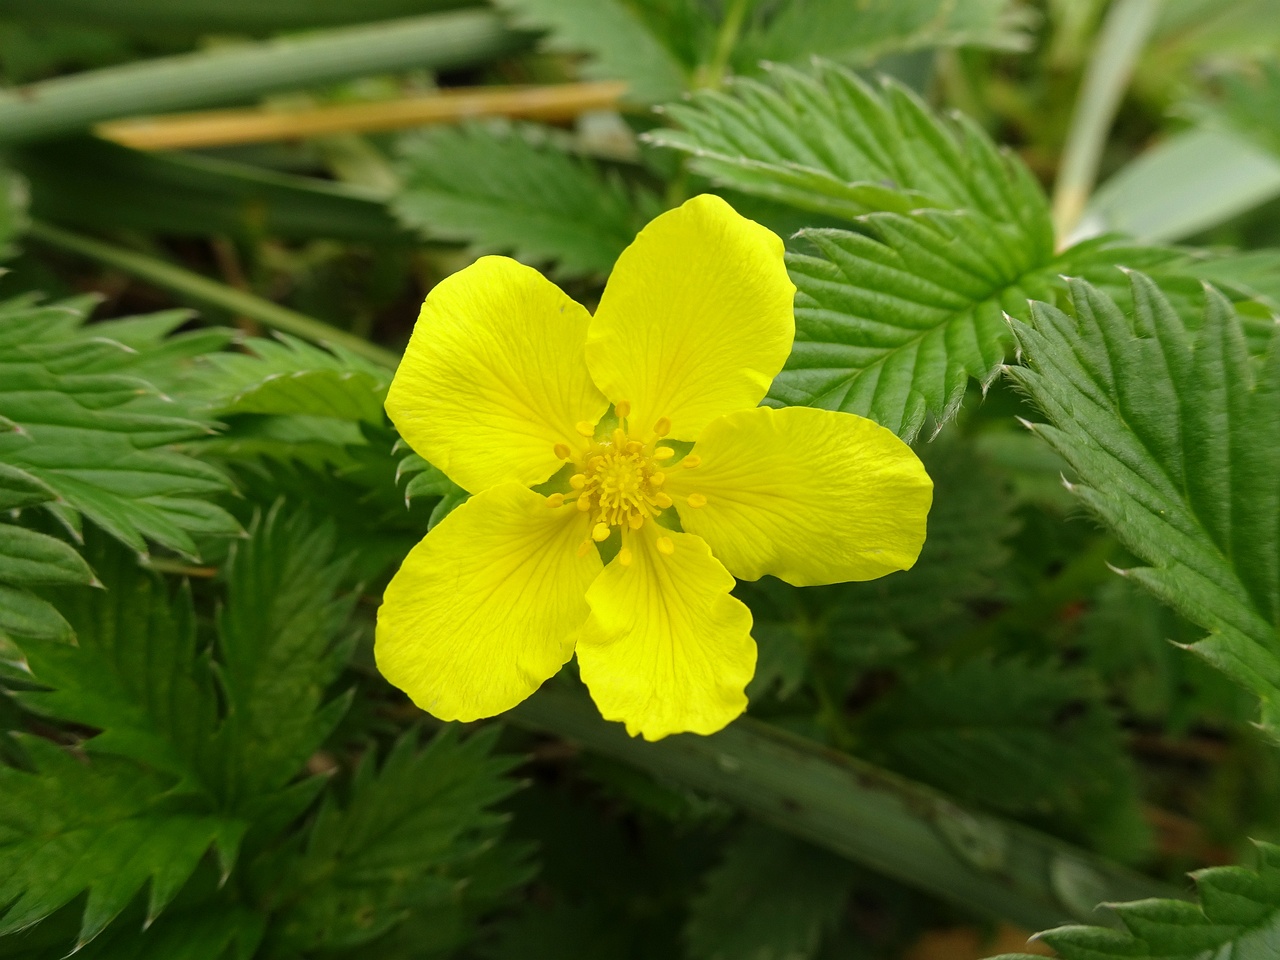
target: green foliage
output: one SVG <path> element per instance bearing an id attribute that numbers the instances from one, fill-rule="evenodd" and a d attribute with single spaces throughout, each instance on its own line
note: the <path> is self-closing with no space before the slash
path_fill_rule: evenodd
<path id="1" fill-rule="evenodd" d="M 40 24 L 56 23 L 89 24 L 116 29 L 151 30 L 161 29 L 193 32 L 260 33 L 278 30 L 303 29 L 413 15 L 465 5 L 457 0 L 365 0 L 357 10 L 342 0 L 276 0 L 266 5 L 249 0 L 185 0 L 177 4 L 162 0 L 55 0 L 33 7 L 18 0 L 3 0 L 0 4 L 0 15 Z"/>
<path id="2" fill-rule="evenodd" d="M 323 778 L 297 779 L 347 708 L 348 697 L 324 697 L 350 656 L 350 598 L 334 599 L 344 575 L 330 526 L 278 507 L 257 522 L 229 558 L 225 604 L 218 613 L 216 647 L 205 651 L 198 640 L 190 589 L 170 590 L 119 546 L 102 536 L 90 536 L 86 555 L 103 573 L 105 589 L 44 591 L 75 632 L 75 642 L 24 639 L 21 647 L 33 682 L 19 702 L 47 719 L 97 731 L 84 745 L 82 758 L 41 738 L 21 738 L 24 768 L 0 767 L 0 902 L 12 904 L 0 918 L 0 935 L 27 927 L 89 891 L 78 933 L 80 943 L 95 938 L 149 881 L 148 924 L 180 893 L 212 846 L 223 878 L 230 874 L 249 835 L 248 887 L 275 918 L 267 934 L 271 943 L 298 949 L 332 948 L 375 940 L 427 906 L 469 918 L 529 877 L 523 847 L 494 848 L 505 823 L 489 809 L 511 792 L 510 759 L 491 756 L 494 737 L 442 735 L 418 752 L 415 737 L 403 737 L 376 774 L 370 753 L 358 764 L 344 805 L 327 796 L 311 827 L 272 842 L 326 785 Z M 216 943 L 240 938 L 251 952 L 263 930 L 245 926 L 233 905 L 212 891 L 197 897 L 202 915 L 223 917 Z M 178 934 L 162 925 L 140 942 L 158 957 Z M 110 957 L 114 933 L 101 948 Z"/>
<path id="3" fill-rule="evenodd" d="M 85 517 L 141 553 L 149 540 L 193 557 L 198 551 L 193 535 L 232 534 L 239 528 L 229 514 L 202 497 L 225 490 L 229 483 L 219 471 L 170 449 L 175 442 L 208 434 L 211 426 L 165 396 L 144 379 L 154 366 L 172 365 L 223 341 L 199 335 L 167 336 L 186 316 L 178 312 L 83 327 L 88 304 L 79 301 L 43 307 L 28 299 L 0 304 L 0 510 L 15 511 L 0 526 L 0 635 L 65 640 L 66 624 L 55 609 L 28 589 L 39 584 L 96 584 L 92 570 L 66 542 L 30 527 L 27 518 L 46 510 L 78 538 Z"/>
<path id="4" fill-rule="evenodd" d="M 400 737 L 376 774 L 372 754 L 367 752 L 355 772 L 345 808 L 328 795 L 310 828 L 303 848 L 274 868 L 283 870 L 283 877 L 270 877 L 275 889 L 288 891 L 272 938 L 283 947 L 304 952 L 345 948 L 372 942 L 417 912 L 442 907 L 461 909 L 466 900 L 488 901 L 529 879 L 530 869 L 518 859 L 497 864 L 475 892 L 464 889 L 467 875 L 485 871 L 487 853 L 503 832 L 505 819 L 487 810 L 514 790 L 515 784 L 504 776 L 514 765 L 512 758 L 491 756 L 496 730 L 460 741 L 455 731 L 446 729 L 419 752 L 415 731 Z"/>
<path id="5" fill-rule="evenodd" d="M 202 358 L 184 389 L 188 396 L 211 414 L 221 418 L 241 414 L 320 417 L 382 425 L 384 418 L 382 406 L 392 373 L 336 345 L 322 349 L 281 333 L 275 341 L 257 337 L 242 345 L 246 352 L 210 354 Z"/>
<path id="6" fill-rule="evenodd" d="M 245 824 L 198 810 L 199 806 L 171 793 L 172 781 L 129 761 L 100 758 L 87 765 L 62 748 L 34 737 L 22 744 L 34 767 L 30 772 L 0 765 L 0 901 L 9 907 L 0 919 L 0 936 L 24 929 L 88 890 L 79 937 L 82 943 L 96 936 L 150 880 L 148 916 L 155 917 L 177 893 L 211 845 L 217 845 L 225 861 L 231 861 Z"/>
<path id="7" fill-rule="evenodd" d="M 1037 938 L 1054 949 L 1062 960 L 1106 960 L 1111 957 L 1138 960 L 1259 960 L 1275 956 L 1280 944 L 1280 848 L 1261 842 L 1258 846 L 1258 870 L 1235 867 L 1210 868 L 1193 873 L 1201 903 L 1156 899 L 1109 906 L 1125 928 L 1120 930 L 1068 925 L 1044 932 Z M 1028 955 L 1009 955 L 995 960 L 1032 960 Z"/>
<path id="8" fill-rule="evenodd" d="M 647 221 L 661 210 L 657 198 L 645 188 L 627 186 L 617 173 L 571 153 L 534 127 L 496 128 L 477 126 L 459 128 L 439 127 L 403 141 L 403 189 L 392 206 L 402 221 L 432 239 L 467 242 L 474 253 L 508 253 L 530 263 L 554 263 L 559 275 L 607 275 L 618 255 Z"/>
<path id="9" fill-rule="evenodd" d="M 948 667 L 930 666 L 910 671 L 859 720 L 858 736 L 870 757 L 914 778 L 924 780 L 961 799 L 1012 814 L 1070 824 L 1073 831 L 1111 853 L 1132 860 L 1143 854 L 1147 834 L 1138 809 L 1136 781 L 1115 721 L 1103 705 L 1103 693 L 1088 676 L 1064 669 L 1061 665 L 978 659 Z"/>
<path id="10" fill-rule="evenodd" d="M 27 146 L 14 152 L 14 164 L 31 182 L 33 215 L 62 223 L 97 229 L 132 229 L 184 236 L 232 235 L 251 238 L 266 234 L 291 238 L 323 237 L 355 242 L 404 243 L 408 238 L 378 199 L 353 187 L 206 156 L 177 153 L 143 153 L 92 137 Z"/>
<path id="11" fill-rule="evenodd" d="M 226 716 L 219 733 L 224 802 L 237 809 L 261 810 L 281 801 L 291 803 L 287 787 L 308 758 L 322 744 L 349 705 L 345 696 L 325 701 L 325 692 L 348 661 L 354 638 L 345 628 L 355 597 L 334 598 L 344 576 L 344 561 L 335 558 L 335 534 L 330 526 L 314 523 L 305 513 L 288 514 L 279 504 L 263 518 L 250 539 L 238 543 L 231 558 L 226 605 L 218 613 L 219 680 L 226 703 Z"/>
<path id="12" fill-rule="evenodd" d="M 629 98 L 641 103 L 654 103 L 677 98 L 687 86 L 686 68 L 649 25 L 665 16 L 682 25 L 692 25 L 696 30 L 702 18 L 688 17 L 694 5 L 690 0 L 669 0 L 659 3 L 635 3 L 628 0 L 498 0 L 498 6 L 508 12 L 513 26 L 547 32 L 544 44 L 547 49 L 559 52 L 588 53 L 591 57 L 583 72 L 586 77 L 627 80 Z"/>
<path id="13" fill-rule="evenodd" d="M 851 220 L 871 212 L 909 213 L 917 209 L 968 210 L 1014 227 L 1022 240 L 1037 251 L 1052 251 L 1053 239 L 1044 194 L 1027 169 L 1013 155 L 999 150 L 975 124 L 961 116 L 942 122 L 909 88 L 886 79 L 878 90 L 854 74 L 831 63 L 817 63 L 811 75 L 787 68 L 774 68 L 768 81 L 735 80 L 728 93 L 700 90 L 688 103 L 670 104 L 662 110 L 680 129 L 658 129 L 647 136 L 652 143 L 690 154 L 692 168 L 719 184 L 816 214 Z"/>
<path id="14" fill-rule="evenodd" d="M 1226 299 L 1211 291 L 1200 330 L 1193 334 L 1149 278 L 1133 274 L 1133 316 L 1127 317 L 1108 297 L 1081 281 L 1071 284 L 1075 318 L 1047 305 L 1035 306 L 1032 324 L 1014 324 L 1029 365 L 1009 371 L 1054 423 L 1032 427 L 1068 461 L 1080 480 L 1070 490 L 1111 528 L 1132 552 L 1152 565 L 1125 573 L 1211 633 L 1192 648 L 1261 697 L 1263 726 L 1276 736 L 1280 705 L 1280 645 L 1277 640 L 1280 586 L 1280 492 L 1276 485 L 1280 427 L 1280 337 L 1257 368 L 1250 361 L 1239 321 Z"/>
<path id="15" fill-rule="evenodd" d="M 726 845 L 722 861 L 706 875 L 702 892 L 693 900 L 686 928 L 689 960 L 733 960 L 746 956 L 756 960 L 806 960 L 816 956 L 825 934 L 832 930 L 845 907 L 851 891 L 853 875 L 850 865 L 839 858 L 764 827 L 747 827 Z"/>
<path id="16" fill-rule="evenodd" d="M 780 5 L 777 13 L 748 31 L 735 51 L 734 61 L 740 72 L 751 73 L 761 61 L 801 64 L 816 56 L 851 65 L 866 65 L 882 56 L 926 47 L 981 46 L 1009 50 L 1026 49 L 1029 39 L 1024 31 L 1029 23 L 1024 13 L 1003 0 L 955 3 L 944 0 L 873 0 L 852 6 L 839 0 L 795 0 Z"/>

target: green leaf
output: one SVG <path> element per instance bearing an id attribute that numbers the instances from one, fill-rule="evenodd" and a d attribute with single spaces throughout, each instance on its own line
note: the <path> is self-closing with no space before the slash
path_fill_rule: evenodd
<path id="1" fill-rule="evenodd" d="M 49 536 L 11 524 L 0 523 L 0 582 L 25 586 L 40 584 L 72 583 L 89 585 L 95 583 L 93 572 L 76 551 L 66 543 Z"/>
<path id="2" fill-rule="evenodd" d="M 555 52 L 586 53 L 592 57 L 582 71 L 585 77 L 628 81 L 628 98 L 639 103 L 655 103 L 676 98 L 684 91 L 688 82 L 683 65 L 647 20 L 647 7 L 658 8 L 658 4 L 630 3 L 625 0 L 497 0 L 497 5 L 508 13 L 513 27 L 549 32 L 543 43 L 544 48 Z"/>
<path id="3" fill-rule="evenodd" d="M 207 435 L 212 428 L 141 379 L 149 343 L 159 343 L 167 329 L 182 321 L 184 313 L 163 314 L 155 324 L 133 321 L 84 327 L 85 309 L 77 303 L 42 308 L 20 300 L 0 305 L 0 420 L 14 423 L 12 430 L 0 431 L 0 460 L 10 478 L 20 471 L 29 492 L 32 482 L 50 492 L 74 518 L 83 515 L 138 552 L 145 552 L 148 539 L 191 557 L 198 552 L 191 533 L 231 534 L 239 529 L 232 517 L 204 499 L 228 489 L 227 477 L 210 466 L 166 448 L 175 442 Z M 193 338 L 179 336 L 173 350 L 166 344 L 158 349 L 166 363 L 185 353 Z M 138 346 L 110 339 L 115 331 L 135 340 Z M 193 340 L 202 347 L 214 345 L 202 337 Z"/>
<path id="4" fill-rule="evenodd" d="M 14 152 L 14 163 L 31 183 L 33 215 L 59 223 L 100 230 L 128 229 L 179 236 L 232 235 L 257 239 L 263 235 L 306 239 L 318 237 L 365 243 L 405 243 L 410 237 L 386 210 L 380 198 L 351 186 L 269 170 L 217 158 L 175 153 L 146 153 L 87 137 L 25 147 Z"/>
<path id="5" fill-rule="evenodd" d="M 1010 814 L 1039 818 L 1105 847 L 1110 854 L 1132 859 L 1143 852 L 1146 839 L 1134 776 L 1117 724 L 1103 704 L 1103 690 L 1088 677 L 1058 665 L 977 659 L 951 667 L 929 666 L 908 670 L 898 684 L 858 720 L 859 738 L 869 758 L 937 787 L 962 800 Z"/>
<path id="6" fill-rule="evenodd" d="M 565 150 L 541 129 L 527 125 L 505 128 L 475 125 L 461 128 L 440 126 L 403 141 L 403 190 L 391 205 L 402 221 L 432 239 L 466 242 L 476 254 L 504 252 L 530 263 L 553 262 L 559 275 L 606 275 L 623 249 L 631 242 L 640 228 L 660 210 L 659 200 L 646 189 L 628 187 L 617 173 Z"/>
<path id="7" fill-rule="evenodd" d="M 1131 161 L 1103 184 L 1090 198 L 1076 235 L 1119 231 L 1146 242 L 1165 242 L 1179 240 L 1215 226 L 1280 195 L 1280 159 L 1230 129 L 1197 128 L 1174 135 Z"/>
<path id="8" fill-rule="evenodd" d="M 8 906 L 0 921 L 0 936 L 22 930 L 88 891 L 80 932 L 81 943 L 95 937 L 149 881 L 148 917 L 155 917 L 175 895 L 211 847 L 235 848 L 245 824 L 204 813 L 168 794 L 172 781 L 130 761 L 100 756 L 89 764 L 47 741 L 24 737 L 23 746 L 35 769 L 30 772 L 0 765 L 0 902 Z"/>
<path id="9" fill-rule="evenodd" d="M 309 756 L 319 747 L 346 710 L 348 698 L 325 699 L 327 690 L 348 661 L 354 636 L 344 631 L 356 597 L 335 598 L 345 574 L 346 562 L 335 558 L 335 535 L 331 524 L 317 522 L 305 512 L 288 513 L 279 503 L 255 523 L 249 539 L 235 544 L 229 565 L 227 599 L 217 618 L 220 679 L 226 702 L 226 717 L 218 739 L 224 760 L 222 782 L 227 808 L 254 811 L 273 801 L 300 772 Z"/>
<path id="10" fill-rule="evenodd" d="M 71 631 L 69 626 L 55 607 L 26 590 L 12 587 L 0 583 L 0 639 L 7 635 L 14 637 L 65 641 L 70 639 Z"/>
<path id="11" fill-rule="evenodd" d="M 932 47 L 981 46 L 1007 50 L 1025 50 L 1029 44 L 1027 16 L 1005 0 L 954 3 L 949 0 L 872 0 L 852 6 L 843 0 L 794 0 L 781 6 L 779 13 L 747 33 L 734 52 L 734 62 L 741 73 L 753 72 L 760 61 L 801 64 L 816 56 L 851 65 L 865 65 L 884 55 Z"/>
<path id="12" fill-rule="evenodd" d="M 280 333 L 275 340 L 255 338 L 243 343 L 245 352 L 211 354 L 203 357 L 183 389 L 185 399 L 217 416 L 245 414 L 322 417 L 379 424 L 385 420 L 382 405 L 393 373 L 340 347 L 320 348 Z"/>
<path id="13" fill-rule="evenodd" d="M 825 934 L 834 928 L 850 894 L 854 872 L 848 863 L 833 855 L 767 828 L 749 825 L 727 845 L 722 862 L 705 876 L 704 887 L 692 903 L 685 932 L 691 960 L 808 960 L 816 955 Z"/>
<path id="14" fill-rule="evenodd" d="M 34 6 L 19 0 L 0 0 L 0 16 L 36 24 L 65 23 L 79 26 L 89 24 L 118 30 L 143 31 L 171 30 L 198 33 L 262 34 L 283 30 L 294 30 L 363 22 L 414 15 L 466 5 L 464 0 L 365 0 L 355 7 L 346 0 L 273 0 L 268 4 L 247 0 L 184 0 L 179 4 L 166 0 L 49 0 Z"/>
<path id="15" fill-rule="evenodd" d="M 1069 488 L 1137 556 L 1151 565 L 1125 572 L 1210 634 L 1192 648 L 1261 697 L 1263 729 L 1280 737 L 1280 476 L 1280 335 L 1273 335 L 1269 353 L 1256 366 L 1249 358 L 1240 322 L 1225 298 L 1210 290 L 1200 331 L 1194 335 L 1158 288 L 1145 276 L 1133 274 L 1131 316 L 1126 316 L 1111 299 L 1082 281 L 1071 283 L 1075 318 L 1045 304 L 1036 304 L 1031 324 L 1015 323 L 1015 332 L 1029 364 L 1009 371 L 1052 422 L 1032 428 L 1066 459 L 1079 479 Z"/>
<path id="16" fill-rule="evenodd" d="M 276 865 L 284 877 L 267 877 L 275 888 L 288 893 L 274 932 L 289 947 L 301 951 L 347 949 L 375 940 L 418 911 L 457 904 L 466 894 L 465 882 L 474 867 L 505 830 L 505 819 L 490 808 L 515 790 L 517 784 L 505 776 L 518 761 L 514 757 L 492 755 L 497 728 L 460 740 L 456 727 L 447 727 L 419 751 L 416 730 L 402 736 L 376 772 L 372 752 L 366 753 L 352 780 L 349 803 L 341 807 L 329 796 L 307 835 L 306 847 L 289 862 Z M 518 864 L 506 884 L 524 882 L 532 872 Z"/>
<path id="17" fill-rule="evenodd" d="M 123 756 L 178 776 L 184 788 L 210 791 L 200 761 L 217 727 L 217 701 L 210 662 L 198 652 L 194 611 L 189 589 L 171 593 L 160 578 L 140 568 L 135 556 L 100 535 L 89 536 L 85 553 L 103 578 L 103 590 L 58 590 L 45 593 L 75 632 L 75 643 L 30 639 L 19 643 L 35 681 L 45 688 L 19 695 L 23 705 L 41 715 L 101 731 L 85 745 L 91 753 Z"/>
<path id="18" fill-rule="evenodd" d="M 872 236 L 837 230 L 807 230 L 801 234 L 822 255 L 788 254 L 788 270 L 797 287 L 795 348 L 771 389 L 771 398 L 783 404 L 817 406 L 865 415 L 911 441 L 931 415 L 940 425 L 954 416 L 972 377 L 988 384 L 998 371 L 1011 344 L 1005 313 L 1025 313 L 1027 296 L 1048 294 L 1051 251 L 1027 248 L 1015 230 L 966 212 L 923 212 L 915 215 L 879 214 L 862 219 Z"/>
<path id="19" fill-rule="evenodd" d="M 1061 927 L 1039 934 L 1039 939 L 1054 949 L 1062 960 L 1106 960 L 1113 957 L 1140 960 L 1267 960 L 1280 952 L 1280 848 L 1260 842 L 1258 849 L 1260 863 L 1256 871 L 1240 867 L 1218 867 L 1194 872 L 1200 903 L 1155 899 L 1109 905 L 1126 928 L 1121 931 L 1082 926 Z M 1023 960 L 1027 955 L 1011 955 L 995 960 Z"/>
<path id="20" fill-rule="evenodd" d="M 811 75 L 783 67 L 773 69 L 769 82 L 737 80 L 726 93 L 699 91 L 687 103 L 669 104 L 662 109 L 681 129 L 660 129 L 646 135 L 652 143 L 690 154 L 693 169 L 724 186 L 790 205 L 808 212 L 850 220 L 875 211 L 906 213 L 919 209 L 968 210 L 1013 228 L 1034 251 L 1052 251 L 1053 237 L 1045 196 L 1032 175 L 1011 153 L 1000 151 L 976 125 L 958 114 L 949 122 L 936 118 L 914 92 L 889 79 L 882 79 L 878 89 L 837 65 L 819 62 Z"/>

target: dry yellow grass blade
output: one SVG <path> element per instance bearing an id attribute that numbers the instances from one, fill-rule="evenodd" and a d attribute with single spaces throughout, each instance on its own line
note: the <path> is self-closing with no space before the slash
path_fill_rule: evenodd
<path id="1" fill-rule="evenodd" d="M 367 133 L 482 117 L 522 118 L 553 122 L 573 119 L 584 112 L 615 108 L 627 85 L 621 82 L 604 81 L 543 86 L 470 88 L 379 102 L 327 106 L 297 110 L 233 109 L 122 119 L 99 124 L 94 130 L 100 137 L 140 150 L 185 149 L 298 139 L 344 133 Z"/>

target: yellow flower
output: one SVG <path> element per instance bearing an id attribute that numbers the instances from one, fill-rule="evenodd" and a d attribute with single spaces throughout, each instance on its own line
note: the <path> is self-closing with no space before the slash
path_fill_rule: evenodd
<path id="1" fill-rule="evenodd" d="M 757 658 L 749 609 L 731 594 L 735 576 L 752 581 L 768 573 L 797 586 L 870 579 L 912 566 L 922 546 L 933 487 L 915 454 L 891 432 L 855 415 L 808 408 L 757 407 L 789 353 L 794 335 L 793 294 L 778 236 L 707 194 L 655 218 L 620 256 L 594 316 L 534 270 L 504 257 L 486 257 L 440 283 L 428 297 L 386 401 L 387 411 L 409 446 L 472 494 L 411 551 L 386 591 L 378 616 L 375 651 L 380 672 L 442 721 L 493 717 L 524 700 L 574 656 L 601 715 L 652 741 L 677 732 L 713 733 L 742 713 Z"/>

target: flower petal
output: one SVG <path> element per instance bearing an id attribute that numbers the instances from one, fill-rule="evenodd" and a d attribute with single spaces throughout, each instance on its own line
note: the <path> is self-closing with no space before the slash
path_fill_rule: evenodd
<path id="1" fill-rule="evenodd" d="M 489 256 L 443 280 L 429 293 L 385 402 L 387 411 L 404 440 L 418 453 L 471 493 L 511 480 L 531 486 L 548 479 L 562 464 L 552 449 L 560 442 L 575 448 L 583 443 L 574 426 L 580 421 L 597 422 L 608 404 L 592 382 L 584 360 L 583 344 L 590 319 L 588 312 L 535 270 L 509 258 Z"/>
<path id="2" fill-rule="evenodd" d="M 699 537 L 665 530 L 651 523 L 623 541 L 633 558 L 627 567 L 615 557 L 586 593 L 593 614 L 579 639 L 577 653 L 581 676 L 605 719 L 625 722 L 629 734 L 653 741 L 680 732 L 710 734 L 724 727 L 746 709 L 745 687 L 755 672 L 756 646 L 750 635 L 752 619 L 748 608 L 729 593 L 735 582 Z M 669 538 L 674 549 L 669 555 L 659 550 L 659 537 Z"/>
<path id="3" fill-rule="evenodd" d="M 694 469 L 671 468 L 665 488 L 674 499 L 685 530 L 703 537 L 733 576 L 752 581 L 768 573 L 797 586 L 872 579 L 913 566 L 925 539 L 927 514 L 932 500 L 932 482 L 914 452 L 889 430 L 856 415 L 802 407 L 760 408 L 731 414 L 712 423 L 691 450 L 702 462 Z"/>
<path id="4" fill-rule="evenodd" d="M 719 197 L 701 195 L 653 220 L 618 258 L 590 327 L 585 356 L 596 383 L 611 400 L 632 403 L 631 422 L 642 435 L 661 417 L 670 418 L 673 438 L 691 440 L 715 417 L 759 404 L 789 353 L 794 339 L 793 286 L 784 267 L 782 241 L 765 227 L 741 216 Z"/>
<path id="5" fill-rule="evenodd" d="M 377 621 L 375 653 L 378 668 L 390 682 L 406 692 L 418 706 L 442 720 L 473 720 L 498 714 L 527 698 L 572 656 L 575 634 L 589 616 L 584 593 L 603 567 L 595 549 L 580 557 L 577 549 L 587 536 L 587 519 L 572 507 L 547 508 L 545 498 L 517 484 L 503 484 L 478 494 L 454 510 L 411 551 L 386 590 Z"/>

